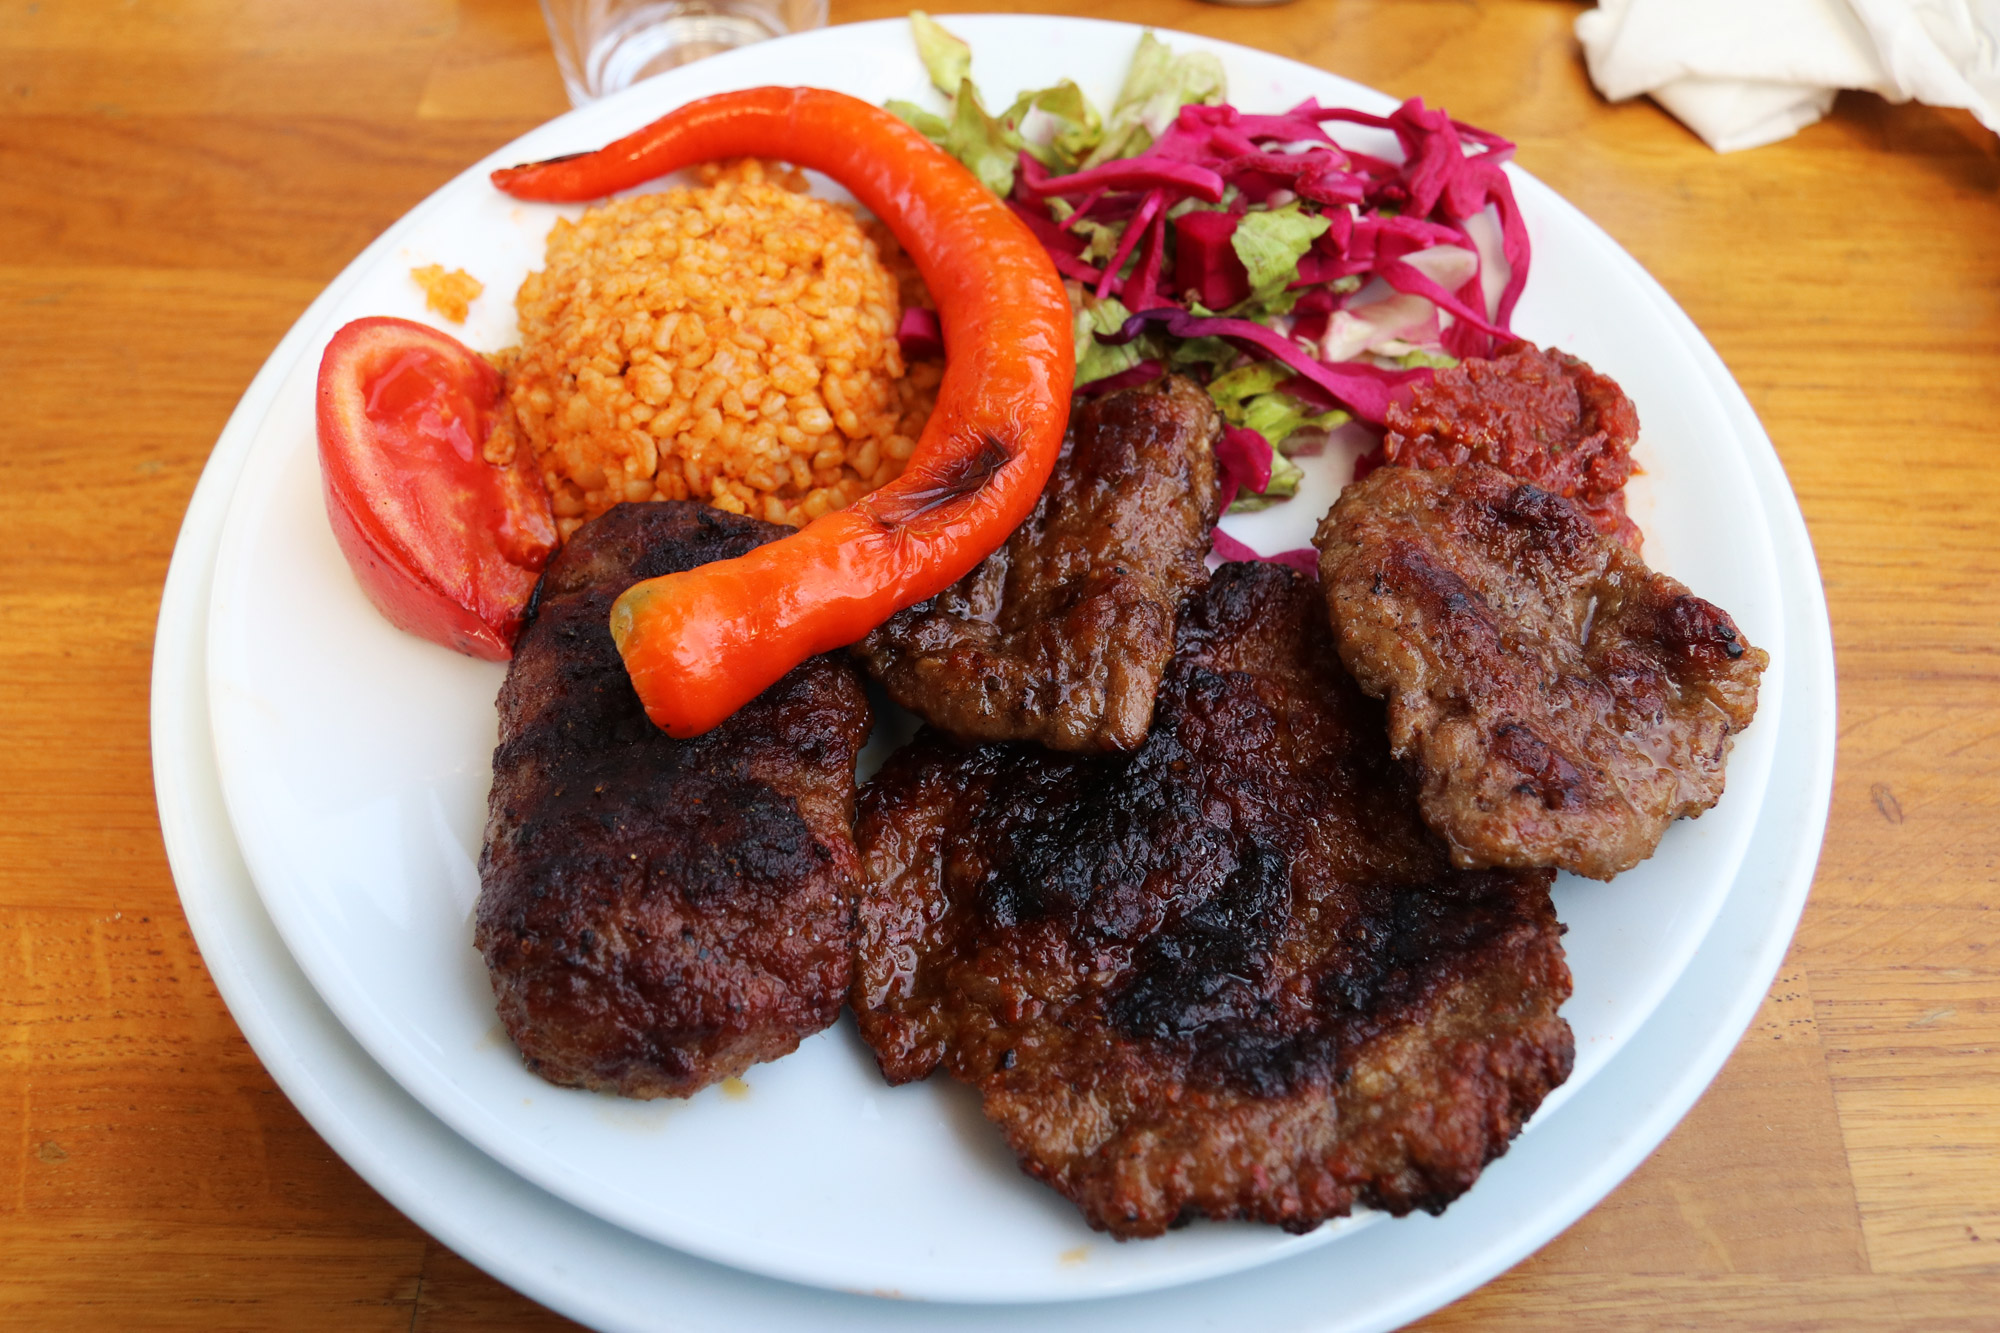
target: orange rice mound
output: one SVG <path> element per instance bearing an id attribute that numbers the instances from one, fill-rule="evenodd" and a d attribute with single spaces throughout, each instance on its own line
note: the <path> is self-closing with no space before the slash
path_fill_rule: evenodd
<path id="1" fill-rule="evenodd" d="M 614 201 L 557 224 L 548 237 L 545 269 L 527 276 L 516 299 L 521 346 L 500 356 L 514 421 L 501 420 L 487 446 L 488 458 L 505 463 L 524 438 L 541 465 L 563 536 L 620 501 L 691 498 L 794 527 L 850 503 L 901 474 L 934 400 L 941 365 L 904 366 L 895 335 L 901 312 L 897 274 L 883 256 L 910 270 L 879 223 L 864 227 L 851 208 L 809 196 L 802 174 L 755 160 L 702 169 L 702 185 Z"/>

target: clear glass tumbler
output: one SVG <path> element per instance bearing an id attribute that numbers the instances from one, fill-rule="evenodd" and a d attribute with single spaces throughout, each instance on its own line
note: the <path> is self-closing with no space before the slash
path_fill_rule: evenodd
<path id="1" fill-rule="evenodd" d="M 829 0 L 541 0 L 555 55 L 572 103 L 579 106 L 614 93 L 641 79 L 711 55 L 762 40 L 825 25 Z"/>

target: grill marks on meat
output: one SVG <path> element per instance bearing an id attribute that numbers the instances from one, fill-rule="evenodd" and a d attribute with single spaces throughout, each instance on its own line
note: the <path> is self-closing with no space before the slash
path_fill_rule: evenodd
<path id="1" fill-rule="evenodd" d="M 1598 529 L 1638 551 L 1642 535 L 1626 514 L 1624 487 L 1635 469 L 1630 453 L 1640 429 L 1636 410 L 1617 384 L 1574 356 L 1516 341 L 1491 359 L 1471 359 L 1416 386 L 1409 402 L 1390 405 L 1382 456 L 1390 463 L 1417 468 L 1438 468 L 1478 461 L 1578 502 Z"/>
<path id="2" fill-rule="evenodd" d="M 1151 1236 L 1193 1216 L 1256 1218 L 1302 1232 L 1361 1203 L 1396 1211 L 1438 1210 L 1469 1186 L 1572 1065 L 1571 1034 L 1556 1010 L 1571 988 L 1544 872 L 1459 872 L 1419 820 L 1410 783 L 1388 752 L 1381 711 L 1342 671 L 1311 584 L 1281 566 L 1228 564 L 1185 613 L 1151 734 L 1131 756 L 1058 755 L 1027 744 L 960 748 L 931 731 L 894 756 L 862 795 L 856 833 L 864 865 L 854 1009 L 891 1082 L 923 1078 L 938 1065 L 976 1088 L 1027 1170 L 1074 1200 L 1092 1225 L 1123 1237 Z"/>
<path id="3" fill-rule="evenodd" d="M 955 587 L 896 616 L 862 642 L 858 653 L 895 701 L 963 740 L 1031 739 L 1062 750 L 1132 749 L 1143 740 L 1152 719 L 1155 691 L 1173 649 L 1175 622 L 1183 600 L 1205 580 L 1204 562 L 1219 500 L 1213 451 L 1221 423 L 1207 395 L 1184 378 L 1170 377 L 1155 385 L 1077 404 L 1061 457 L 1037 507 L 1009 541 Z"/>
<path id="4" fill-rule="evenodd" d="M 610 602 L 632 582 L 741 554 L 789 530 L 684 502 L 619 506 L 580 530 L 549 566 L 503 687 L 475 939 L 488 963 L 501 1017 L 530 1068 L 553 1082 L 640 1097 L 680 1096 L 794 1049 L 802 1038 L 833 1023 L 851 976 L 854 762 L 871 720 L 855 668 L 832 654 L 803 663 L 719 728 L 692 740 L 674 740 L 647 721 L 607 629 Z"/>
<path id="5" fill-rule="evenodd" d="M 1706 811 L 1720 797 L 1731 736 L 1751 722 L 1767 654 L 1749 645 L 1728 615 L 1599 532 L 1577 505 L 1482 465 L 1429 471 L 1385 467 L 1346 489 L 1318 530 L 1322 580 L 1343 659 L 1365 692 L 1387 701 L 1390 743 L 1418 774 L 1422 812 L 1462 866 L 1556 866 L 1604 880 L 1650 856 L 1671 821 Z"/>

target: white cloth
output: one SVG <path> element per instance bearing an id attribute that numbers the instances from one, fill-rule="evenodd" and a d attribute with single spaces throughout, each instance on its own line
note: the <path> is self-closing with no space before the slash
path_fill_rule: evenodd
<path id="1" fill-rule="evenodd" d="M 1647 93 L 1719 151 L 1736 151 L 1784 138 L 1824 116 L 1840 88 L 1869 89 L 1889 99 L 1968 109 L 1987 127 L 2000 132 L 2000 0 L 1601 0 L 1597 8 L 1580 15 L 1575 26 L 1592 79 L 1606 96 L 1616 101 Z"/>

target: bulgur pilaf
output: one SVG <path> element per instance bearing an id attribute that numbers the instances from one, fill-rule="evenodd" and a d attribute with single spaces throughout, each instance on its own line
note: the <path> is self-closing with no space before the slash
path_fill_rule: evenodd
<path id="1" fill-rule="evenodd" d="M 934 401 L 941 365 L 921 364 L 906 373 L 895 336 L 901 311 L 897 280 L 882 252 L 904 263 L 884 228 L 865 229 L 850 208 L 807 195 L 804 175 L 752 160 L 701 169 L 702 185 L 614 201 L 556 225 L 548 238 L 545 269 L 526 278 L 516 299 L 521 346 L 500 356 L 515 421 L 499 423 L 486 449 L 493 462 L 507 461 L 524 436 L 541 464 L 563 537 L 618 502 L 691 498 L 794 527 L 851 502 L 900 475 Z"/>
<path id="2" fill-rule="evenodd" d="M 483 293 L 483 284 L 461 268 L 447 271 L 439 263 L 412 268 L 411 277 L 425 293 L 426 307 L 449 321 L 462 324 L 468 316 L 470 303 Z"/>

